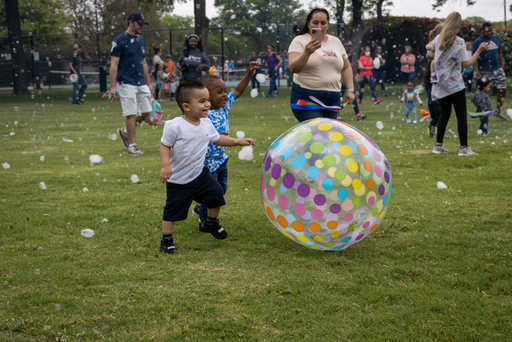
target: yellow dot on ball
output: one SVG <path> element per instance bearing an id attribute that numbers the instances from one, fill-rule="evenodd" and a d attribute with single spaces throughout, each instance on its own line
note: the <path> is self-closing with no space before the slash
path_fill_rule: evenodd
<path id="1" fill-rule="evenodd" d="M 347 175 L 343 181 L 341 182 L 344 187 L 349 187 L 352 183 L 352 179 L 351 177 Z"/>
<path id="2" fill-rule="evenodd" d="M 305 243 L 309 242 L 309 239 L 304 236 L 300 235 L 296 237 L 298 238 L 297 239 L 302 242 L 306 242 Z"/>
<path id="3" fill-rule="evenodd" d="M 322 168 L 324 166 L 324 162 L 323 164 L 322 160 L 318 160 L 315 162 L 315 166 L 318 168 Z"/>
<path id="4" fill-rule="evenodd" d="M 331 239 L 332 238 L 337 238 L 341 236 L 341 233 L 338 231 L 336 231 L 330 234 Z"/>
<path id="5" fill-rule="evenodd" d="M 338 142 L 344 139 L 343 134 L 342 134 L 338 132 L 333 132 L 329 134 L 329 139 L 334 142 Z"/>
<path id="6" fill-rule="evenodd" d="M 362 184 L 361 180 L 358 179 L 354 179 L 354 181 L 352 183 L 353 188 L 356 189 L 356 190 L 361 188 Z"/>
<path id="7" fill-rule="evenodd" d="M 287 232 L 285 231 L 281 231 L 283 234 L 284 235 L 292 240 L 294 240 L 294 237 Z"/>
<path id="8" fill-rule="evenodd" d="M 316 241 L 318 242 L 322 242 L 326 239 L 322 236 L 320 235 L 316 235 L 312 238 Z"/>
<path id="9" fill-rule="evenodd" d="M 384 217 L 386 213 L 384 210 L 380 215 L 379 218 L 379 220 L 382 220 Z"/>
<path id="10" fill-rule="evenodd" d="M 347 167 L 350 172 L 356 172 L 358 169 L 359 168 L 357 163 L 355 161 L 351 161 L 347 163 Z"/>
<path id="11" fill-rule="evenodd" d="M 347 145 L 342 145 L 339 149 L 340 154 L 342 154 L 344 156 L 348 156 L 352 154 L 352 149 Z"/>
<path id="12" fill-rule="evenodd" d="M 335 174 L 337 170 L 335 167 L 332 167 L 328 169 L 328 175 L 331 177 L 335 177 Z"/>
<path id="13" fill-rule="evenodd" d="M 308 124 L 313 125 L 315 125 L 322 121 L 324 119 L 314 119 L 310 121 L 309 120 Z"/>
<path id="14" fill-rule="evenodd" d="M 333 128 L 333 125 L 329 123 L 323 123 L 318 126 L 319 131 L 320 130 L 325 131 L 329 130 Z"/>
<path id="15" fill-rule="evenodd" d="M 276 185 L 276 180 L 273 178 L 272 177 L 269 181 L 269 185 L 273 187 Z"/>

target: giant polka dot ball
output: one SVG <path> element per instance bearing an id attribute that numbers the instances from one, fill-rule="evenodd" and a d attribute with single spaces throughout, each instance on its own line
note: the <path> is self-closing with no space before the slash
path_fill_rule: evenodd
<path id="1" fill-rule="evenodd" d="M 260 176 L 260 189 L 261 203 L 268 218 L 281 233 L 291 240 L 312 249 L 330 251 L 345 249 L 359 242 L 373 232 L 381 223 L 386 214 L 392 187 L 391 168 L 382 150 L 366 135 L 348 124 L 329 119 L 313 119 L 298 124 L 284 133 L 271 144 L 264 158 Z"/>

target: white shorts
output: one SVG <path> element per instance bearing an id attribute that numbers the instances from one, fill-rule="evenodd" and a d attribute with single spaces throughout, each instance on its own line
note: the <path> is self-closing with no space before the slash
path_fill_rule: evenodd
<path id="1" fill-rule="evenodd" d="M 144 113 L 152 113 L 151 96 L 152 96 L 147 85 L 140 86 L 136 86 L 128 84 L 117 83 L 117 88 L 119 92 L 119 96 L 123 112 L 123 116 L 127 116 L 140 115 Z"/>

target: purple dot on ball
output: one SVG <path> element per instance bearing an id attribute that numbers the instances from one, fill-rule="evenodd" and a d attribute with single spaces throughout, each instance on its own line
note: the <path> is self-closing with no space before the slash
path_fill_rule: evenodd
<path id="1" fill-rule="evenodd" d="M 271 156 L 268 156 L 268 157 L 265 162 L 265 171 L 268 171 L 269 170 L 271 166 L 272 160 Z"/>
<path id="2" fill-rule="evenodd" d="M 363 237 L 364 239 L 364 234 L 359 234 L 361 235 L 357 236 L 356 241 L 358 241 L 362 239 Z"/>
<path id="3" fill-rule="evenodd" d="M 298 194 L 302 197 L 307 197 L 309 195 L 310 191 L 310 190 L 309 186 L 305 184 L 301 184 L 300 186 L 299 184 L 298 190 L 297 188 Z"/>
<path id="4" fill-rule="evenodd" d="M 315 204 L 320 206 L 325 204 L 326 203 L 326 199 L 324 195 L 319 194 L 314 197 L 314 202 Z"/>
<path id="5" fill-rule="evenodd" d="M 389 183 L 390 179 L 389 173 L 387 172 L 385 172 L 384 176 L 386 183 Z"/>
<path id="6" fill-rule="evenodd" d="M 379 188 L 379 195 L 382 195 L 380 196 L 384 195 L 385 191 L 385 189 L 384 185 L 380 185 Z"/>
<path id="7" fill-rule="evenodd" d="M 294 184 L 295 180 L 293 175 L 290 173 L 288 173 L 284 175 L 283 180 L 283 185 L 287 188 L 292 188 Z"/>
<path id="8" fill-rule="evenodd" d="M 341 206 L 338 204 L 332 204 L 330 207 L 330 209 L 331 213 L 336 214 L 340 212 L 341 210 Z"/>
<path id="9" fill-rule="evenodd" d="M 385 159 L 385 163 L 388 170 L 390 170 L 390 165 L 387 159 Z"/>
<path id="10" fill-rule="evenodd" d="M 272 173 L 272 178 L 277 179 L 280 177 L 281 173 L 281 166 L 279 164 L 275 164 L 272 169 L 271 175 Z"/>

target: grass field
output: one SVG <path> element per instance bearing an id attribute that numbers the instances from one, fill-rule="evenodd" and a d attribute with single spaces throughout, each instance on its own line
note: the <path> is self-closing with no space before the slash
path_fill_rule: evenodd
<path id="1" fill-rule="evenodd" d="M 367 99 L 361 110 L 369 118 L 357 123 L 350 107 L 342 112 L 346 122 L 365 132 L 381 147 L 391 164 L 394 185 L 387 216 L 371 236 L 342 252 L 315 252 L 290 241 L 269 223 L 259 203 L 258 177 L 263 154 L 272 141 L 296 122 L 289 108 L 289 89 L 282 89 L 279 98 L 251 98 L 248 92 L 233 105 L 230 115 L 231 132 L 241 131 L 256 139 L 253 161 L 238 160 L 238 148 L 229 148 L 229 187 L 221 218 L 230 238 L 221 242 L 199 231 L 196 219 L 192 216 L 177 225 L 174 233 L 178 250 L 173 256 L 158 253 L 165 191 L 159 180 L 160 165 L 159 144 L 163 125 L 154 130 L 147 126 L 137 130 L 137 140 L 145 155 L 135 157 L 127 154 L 120 141 L 108 139 L 123 124 L 118 101 L 111 103 L 96 92 L 88 93 L 83 106 L 70 105 L 70 91 L 45 91 L 21 98 L 0 94 L 0 163 L 8 163 L 11 168 L 0 170 L 0 341 L 473 341 L 512 341 L 512 122 L 490 117 L 490 137 L 476 137 L 479 121 L 469 118 L 469 142 L 479 157 L 457 157 L 459 139 L 446 139 L 447 155 L 431 155 L 434 141 L 427 136 L 427 122 L 406 125 L 395 87 L 378 107 Z M 178 116 L 175 103 L 163 103 L 165 120 Z M 91 166 L 89 156 L 98 153 L 104 160 Z M 81 229 L 94 229 L 93 238 L 81 237 Z M 456 133 L 456 121 L 453 116 L 448 127 Z M 449 188 L 438 190 L 437 181 L 443 181 Z M 385 124 L 381 132 L 375 127 L 378 120 Z M 140 180 L 137 184 L 129 180 L 134 173 Z M 42 181 L 48 189 L 39 189 Z"/>

